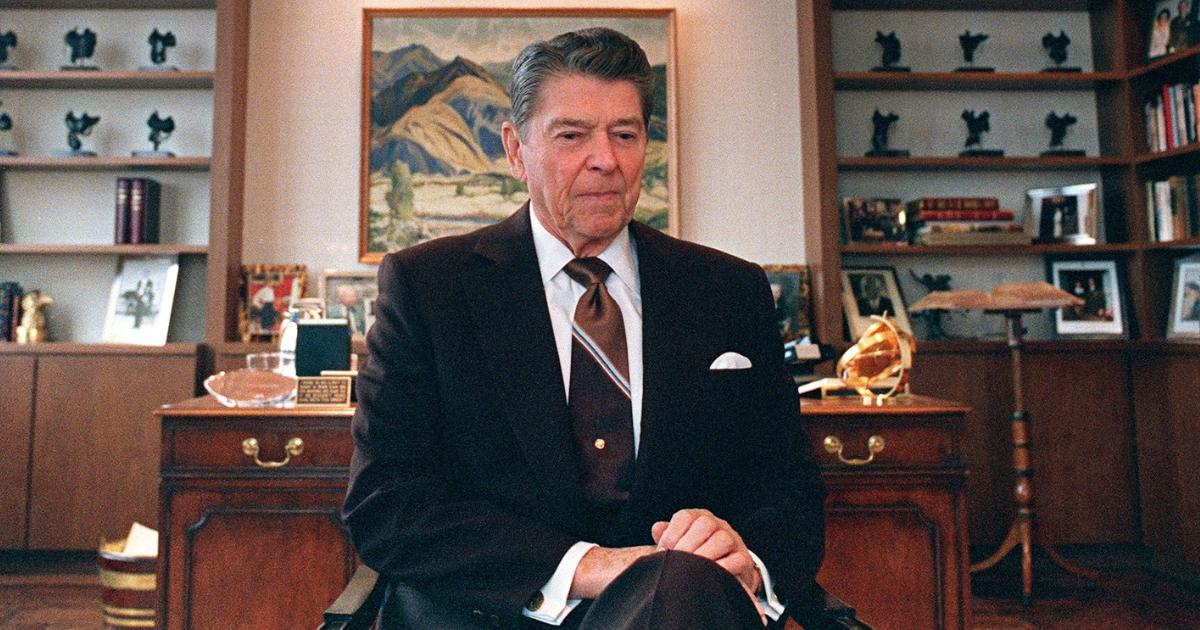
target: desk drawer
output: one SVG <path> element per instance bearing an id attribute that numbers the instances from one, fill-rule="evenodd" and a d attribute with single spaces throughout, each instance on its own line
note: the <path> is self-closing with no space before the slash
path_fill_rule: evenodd
<path id="1" fill-rule="evenodd" d="M 297 468 L 347 468 L 353 452 L 353 442 L 347 427 L 326 427 L 247 426 L 198 427 L 192 426 L 169 432 L 163 464 L 173 468 L 213 467 L 256 470 L 275 469 L 280 471 Z"/>
<path id="2" fill-rule="evenodd" d="M 956 466 L 960 464 L 956 447 L 955 424 L 949 422 L 941 423 L 927 419 L 900 424 L 879 424 L 863 422 L 861 418 L 810 418 L 805 418 L 805 428 L 818 462 L 824 469 L 841 470 L 852 468 L 870 469 L 874 467 L 931 467 Z M 837 451 L 840 442 L 840 459 Z"/>

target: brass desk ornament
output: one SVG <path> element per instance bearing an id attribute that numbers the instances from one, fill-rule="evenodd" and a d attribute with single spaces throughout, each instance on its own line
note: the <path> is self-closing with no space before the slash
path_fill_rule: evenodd
<path id="1" fill-rule="evenodd" d="M 916 343 L 913 337 L 898 326 L 895 321 L 886 315 L 870 317 L 874 322 L 867 329 L 857 343 L 844 353 L 837 364 L 837 375 L 846 385 L 861 393 L 864 405 L 882 405 L 885 400 L 899 393 L 906 393 Z M 879 393 L 875 387 L 886 379 L 894 379 L 894 384 L 886 391 Z"/>

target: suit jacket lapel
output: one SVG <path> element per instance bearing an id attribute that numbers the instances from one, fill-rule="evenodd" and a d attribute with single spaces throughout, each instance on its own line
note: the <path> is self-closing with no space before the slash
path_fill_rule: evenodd
<path id="1" fill-rule="evenodd" d="M 559 363 L 532 237 L 529 209 L 527 204 L 513 216 L 483 233 L 473 252 L 483 260 L 463 275 L 463 290 L 471 309 L 476 338 L 513 429 L 522 446 L 528 463 L 551 493 L 578 493 L 581 465 L 574 443 Z"/>

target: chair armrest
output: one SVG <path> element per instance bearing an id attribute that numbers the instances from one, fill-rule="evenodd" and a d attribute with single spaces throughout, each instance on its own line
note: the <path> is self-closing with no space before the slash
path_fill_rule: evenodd
<path id="1" fill-rule="evenodd" d="M 807 602 L 787 607 L 787 614 L 805 630 L 873 630 L 869 626 L 857 618 L 854 609 L 827 591 L 819 585 L 814 583 Z"/>
<path id="2" fill-rule="evenodd" d="M 324 612 L 323 622 L 316 630 L 366 630 L 373 624 L 379 612 L 382 601 L 387 589 L 387 581 L 379 579 L 379 573 L 364 565 L 360 565 L 342 593 Z"/>

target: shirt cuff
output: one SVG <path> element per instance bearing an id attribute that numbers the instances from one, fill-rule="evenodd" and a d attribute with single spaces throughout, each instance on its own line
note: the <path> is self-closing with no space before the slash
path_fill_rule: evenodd
<path id="1" fill-rule="evenodd" d="M 551 625 L 558 626 L 582 600 L 568 598 L 576 569 L 582 558 L 588 551 L 598 545 L 591 543 L 580 541 L 568 549 L 555 572 L 538 593 L 534 595 L 522 610 L 523 616 Z"/>
<path id="2" fill-rule="evenodd" d="M 760 573 L 762 580 L 762 588 L 759 597 L 759 602 L 767 616 L 773 621 L 778 620 L 784 611 L 784 606 L 779 600 L 774 591 L 769 572 L 765 565 L 757 555 L 748 550 Z"/>

